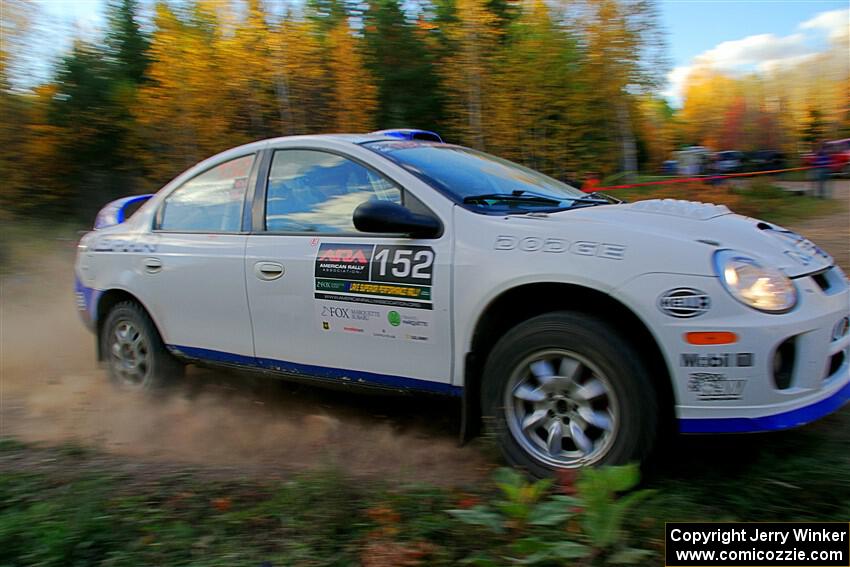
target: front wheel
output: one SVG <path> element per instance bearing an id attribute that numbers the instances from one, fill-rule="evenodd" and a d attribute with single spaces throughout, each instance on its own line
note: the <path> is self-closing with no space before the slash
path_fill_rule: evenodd
<path id="1" fill-rule="evenodd" d="M 110 311 L 102 329 L 101 342 L 110 380 L 117 386 L 124 389 L 151 391 L 161 389 L 183 374 L 184 366 L 168 352 L 152 320 L 141 306 L 133 302 L 125 302 L 117 305 Z"/>
<path id="2" fill-rule="evenodd" d="M 534 476 L 547 477 L 557 470 L 602 464 L 621 464 L 645 459 L 653 446 L 657 424 L 657 403 L 654 389 L 640 357 L 608 324 L 597 318 L 578 312 L 557 312 L 536 317 L 520 324 L 502 337 L 492 350 L 485 366 L 482 388 L 482 410 L 486 421 L 492 425 L 503 453 L 511 464 L 524 468 Z"/>

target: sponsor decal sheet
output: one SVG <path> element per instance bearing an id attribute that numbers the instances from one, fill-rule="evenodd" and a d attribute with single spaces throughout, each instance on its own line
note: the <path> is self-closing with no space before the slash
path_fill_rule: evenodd
<path id="1" fill-rule="evenodd" d="M 314 277 L 314 298 L 316 322 L 322 332 L 354 334 L 385 339 L 427 342 L 433 338 L 433 320 L 432 285 L 435 254 L 432 248 L 425 246 L 408 246 L 354 243 L 321 243 L 316 254 Z"/>

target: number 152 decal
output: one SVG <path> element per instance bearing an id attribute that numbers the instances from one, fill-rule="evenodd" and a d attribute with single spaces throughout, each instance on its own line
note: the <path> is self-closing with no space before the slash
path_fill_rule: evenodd
<path id="1" fill-rule="evenodd" d="M 371 262 L 371 281 L 378 281 L 428 285 L 432 284 L 433 267 L 435 258 L 435 254 L 432 248 L 425 246 L 398 246 L 376 245 Z"/>

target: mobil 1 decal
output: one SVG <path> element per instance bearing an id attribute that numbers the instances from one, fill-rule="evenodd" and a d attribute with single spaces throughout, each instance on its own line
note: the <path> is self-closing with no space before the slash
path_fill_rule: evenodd
<path id="1" fill-rule="evenodd" d="M 431 247 L 422 246 L 322 243 L 317 253 L 315 265 L 315 302 L 316 318 L 322 332 L 335 332 L 390 339 L 426 342 L 432 338 L 432 289 L 435 254 Z"/>

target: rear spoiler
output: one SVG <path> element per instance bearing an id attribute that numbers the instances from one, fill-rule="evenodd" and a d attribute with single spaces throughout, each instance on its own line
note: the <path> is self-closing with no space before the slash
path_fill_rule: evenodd
<path id="1" fill-rule="evenodd" d="M 94 225 L 95 230 L 123 223 L 136 209 L 149 199 L 155 195 L 146 193 L 145 195 L 136 195 L 115 200 L 110 202 L 99 211 L 96 217 Z"/>

